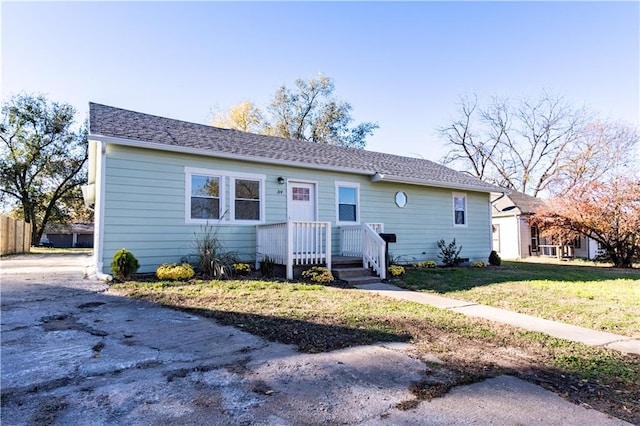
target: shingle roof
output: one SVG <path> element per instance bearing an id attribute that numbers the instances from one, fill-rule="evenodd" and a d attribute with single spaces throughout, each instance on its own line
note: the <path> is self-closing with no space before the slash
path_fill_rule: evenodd
<path id="1" fill-rule="evenodd" d="M 509 199 L 513 202 L 513 204 L 519 208 L 522 213 L 535 213 L 538 208 L 542 207 L 546 202 L 542 199 L 531 196 L 521 192 L 514 191 L 508 194 Z"/>
<path id="2" fill-rule="evenodd" d="M 372 176 L 376 173 L 384 176 L 383 180 L 412 182 L 417 184 L 456 188 L 462 188 L 487 192 L 502 192 L 501 188 L 496 187 L 464 173 L 456 171 L 428 160 L 310 142 L 249 133 L 188 122 L 141 113 L 90 102 L 90 134 L 95 139 L 106 138 L 115 143 L 135 145 L 136 141 L 158 145 L 158 149 L 180 150 L 185 148 L 193 152 L 207 155 L 229 157 L 237 156 L 251 161 L 288 164 L 335 170 L 343 170 Z"/>

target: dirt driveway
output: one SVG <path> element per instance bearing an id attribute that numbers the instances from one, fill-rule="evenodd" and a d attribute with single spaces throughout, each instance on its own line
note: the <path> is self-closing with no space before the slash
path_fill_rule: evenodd
<path id="1" fill-rule="evenodd" d="M 443 397 L 405 411 L 395 408 L 399 403 L 413 399 L 408 387 L 425 376 L 428 366 L 410 356 L 410 346 L 393 344 L 359 347 L 323 354 L 299 354 L 295 347 L 267 342 L 234 328 L 221 326 L 213 321 L 147 303 L 105 294 L 107 286 L 102 282 L 82 278 L 83 270 L 90 260 L 87 255 L 17 255 L 1 260 L 1 302 L 2 350 L 1 355 L 2 423 L 7 425 L 40 424 L 80 425 L 143 424 L 299 425 L 304 424 L 431 424 L 435 425 L 486 424 L 624 424 L 601 413 L 571 404 L 552 393 L 520 380 L 505 376 L 458 388 Z"/>

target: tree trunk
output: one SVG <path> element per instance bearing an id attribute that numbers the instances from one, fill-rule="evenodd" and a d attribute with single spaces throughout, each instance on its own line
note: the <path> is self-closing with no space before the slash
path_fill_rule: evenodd
<path id="1" fill-rule="evenodd" d="M 608 253 L 615 268 L 633 268 L 632 262 L 634 251 L 628 251 L 624 253 L 620 253 L 613 249 L 608 249 Z"/>

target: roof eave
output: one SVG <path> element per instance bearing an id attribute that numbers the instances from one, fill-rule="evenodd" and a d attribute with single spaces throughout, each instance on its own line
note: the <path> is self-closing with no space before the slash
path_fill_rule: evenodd
<path id="1" fill-rule="evenodd" d="M 450 183 L 446 182 L 433 181 L 422 179 L 413 178 L 398 176 L 393 176 L 386 174 L 375 173 L 371 178 L 371 182 L 386 182 L 401 183 L 419 185 L 450 189 L 464 190 L 497 194 L 501 194 L 505 191 L 498 188 L 490 188 L 483 186 Z"/>
<path id="2" fill-rule="evenodd" d="M 197 155 L 234 160 L 255 162 L 267 164 L 292 166 L 310 169 L 336 171 L 363 175 L 368 176 L 372 175 L 374 171 L 327 165 L 292 161 L 288 160 L 274 159 L 266 157 L 230 153 L 205 149 L 163 144 L 154 142 L 141 141 L 136 139 L 132 139 L 108 136 L 97 134 L 90 134 L 88 139 L 112 144 L 172 152 Z"/>
<path id="3" fill-rule="evenodd" d="M 382 175 L 374 170 L 367 170 L 335 166 L 323 164 L 317 164 L 269 158 L 267 157 L 246 155 L 175 145 L 168 145 L 160 143 L 139 140 L 91 133 L 88 138 L 94 141 L 117 145 L 129 146 L 141 148 L 220 158 L 261 163 L 266 164 L 291 166 L 317 170 L 342 172 L 369 176 L 373 182 L 379 181 L 409 184 L 442 188 L 473 191 L 498 194 L 504 192 L 498 189 L 493 189 L 481 186 L 450 183 L 398 176 Z"/>

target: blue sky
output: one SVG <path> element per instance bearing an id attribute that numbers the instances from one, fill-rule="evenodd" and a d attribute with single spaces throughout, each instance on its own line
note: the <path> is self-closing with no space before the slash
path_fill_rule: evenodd
<path id="1" fill-rule="evenodd" d="M 217 2 L 48 2 L 42 3 L 2 2 L 2 100 L 20 92 L 43 93 L 51 99 L 76 106 L 79 120 L 86 118 L 89 101 L 195 122 L 207 123 L 214 108 L 227 108 L 247 98 L 264 107 L 279 85 L 292 86 L 296 77 L 310 78 L 321 72 L 335 79 L 337 97 L 352 104 L 355 121 L 376 121 L 380 127 L 368 141 L 367 149 L 437 160 L 447 151 L 435 130 L 454 118 L 459 95 L 477 93 L 481 101 L 493 96 L 535 97 L 545 90 L 561 95 L 576 107 L 585 106 L 606 118 L 625 120 L 638 126 L 640 97 L 640 2 L 349 2 L 283 2 L 279 3 Z"/>

